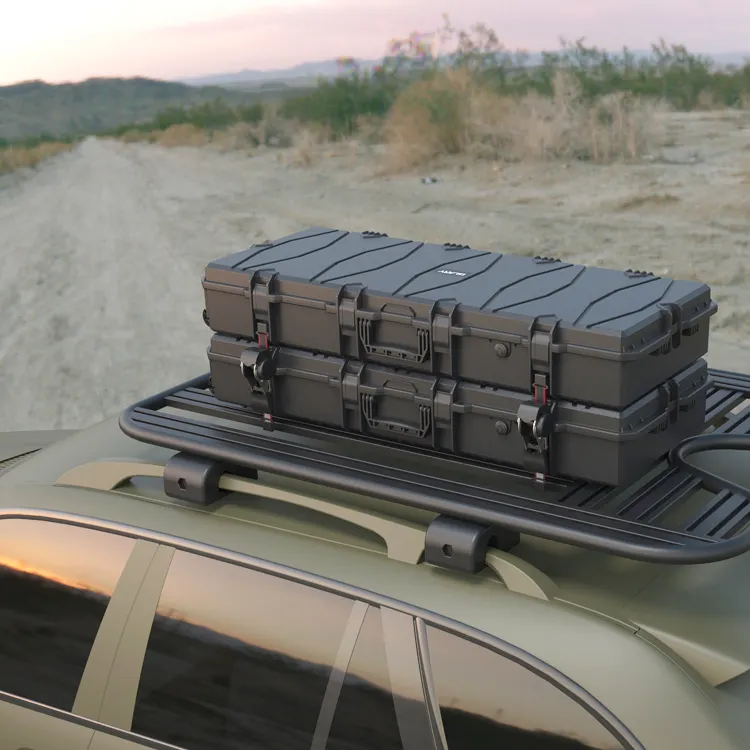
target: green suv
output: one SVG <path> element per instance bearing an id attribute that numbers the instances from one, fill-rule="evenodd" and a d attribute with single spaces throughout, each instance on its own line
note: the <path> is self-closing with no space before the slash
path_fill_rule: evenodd
<path id="1" fill-rule="evenodd" d="M 250 430 L 213 413 L 187 418 L 180 394 L 201 395 L 197 383 L 160 395 L 153 410 L 137 404 L 123 416 L 75 433 L 10 433 L 0 437 L 0 750 L 129 750 L 137 748 L 182 748 L 186 750 L 502 750 L 594 748 L 598 750 L 726 750 L 750 747 L 750 556 L 739 554 L 693 566 L 669 557 L 678 541 L 655 543 L 653 556 L 612 554 L 606 548 L 648 528 L 641 520 L 628 525 L 617 514 L 601 544 L 571 532 L 569 541 L 527 518 L 487 536 L 467 519 L 452 519 L 418 501 L 420 487 L 406 487 L 403 472 L 415 470 L 438 481 L 444 468 L 468 495 L 480 469 L 466 462 L 416 455 L 399 466 L 383 446 L 340 445 L 341 482 L 336 482 L 314 435 L 274 437 L 276 453 L 248 450 L 248 461 L 219 462 L 219 435 L 229 456 Z M 203 456 L 188 456 L 198 431 L 207 436 Z M 723 542 L 705 533 L 696 549 L 718 549 Z M 716 419 L 737 426 L 739 417 L 715 410 Z M 365 484 L 363 465 L 381 456 Z M 396 478 L 407 501 L 390 497 Z M 134 434 L 137 420 L 155 439 Z M 281 466 L 281 442 L 293 458 Z M 723 497 L 741 509 L 748 500 Z"/>

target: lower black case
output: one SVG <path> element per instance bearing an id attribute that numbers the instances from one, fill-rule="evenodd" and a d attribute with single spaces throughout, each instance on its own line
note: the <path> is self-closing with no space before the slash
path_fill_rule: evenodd
<path id="1" fill-rule="evenodd" d="M 530 401 L 528 394 L 313 353 L 284 347 L 265 349 L 243 339 L 215 334 L 208 351 L 213 393 L 218 400 L 246 406 L 257 413 L 328 427 L 521 468 L 543 475 L 567 477 L 614 486 L 627 485 L 642 476 L 682 440 L 703 431 L 709 368 L 703 358 L 623 410 L 617 411 L 566 401 Z"/>

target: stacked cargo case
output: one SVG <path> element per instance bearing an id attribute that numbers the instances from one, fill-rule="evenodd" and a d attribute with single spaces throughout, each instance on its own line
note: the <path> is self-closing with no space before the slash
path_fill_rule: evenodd
<path id="1" fill-rule="evenodd" d="M 268 415 L 269 422 L 278 417 L 527 469 L 539 478 L 553 474 L 616 486 L 626 484 L 641 476 L 682 439 L 700 433 L 704 427 L 709 321 L 716 309 L 707 284 L 661 278 L 645 272 L 599 269 L 542 257 L 531 258 L 392 238 L 378 233 L 314 228 L 222 258 L 205 267 L 205 321 L 215 333 L 208 351 L 214 396 Z"/>

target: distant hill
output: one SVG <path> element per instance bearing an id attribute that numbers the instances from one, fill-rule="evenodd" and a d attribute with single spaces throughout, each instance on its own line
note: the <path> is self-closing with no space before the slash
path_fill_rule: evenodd
<path id="1" fill-rule="evenodd" d="M 65 84 L 48 84 L 42 81 L 30 81 L 0 88 L 0 138 L 11 140 L 41 136 L 47 134 L 55 137 L 88 134 L 109 130 L 124 124 L 150 119 L 159 111 L 169 106 L 193 104 L 220 98 L 238 103 L 257 99 L 248 92 L 234 91 L 214 86 L 189 86 L 183 83 L 162 81 L 143 78 L 94 78 L 79 83 Z"/>
<path id="2" fill-rule="evenodd" d="M 340 71 L 338 62 L 333 59 L 321 61 L 303 63 L 289 68 L 264 70 L 246 69 L 237 72 L 210 75 L 194 78 L 178 79 L 183 83 L 195 86 L 215 85 L 224 86 L 231 86 L 253 84 L 283 84 L 296 86 L 314 84 L 318 77 L 331 78 L 336 76 Z M 368 69 L 380 64 L 381 60 L 357 60 L 362 69 Z"/>
<path id="3" fill-rule="evenodd" d="M 245 69 L 237 72 L 216 74 L 191 78 L 177 79 L 181 82 L 193 86 L 215 85 L 234 89 L 239 88 L 250 90 L 261 85 L 269 85 L 278 86 L 289 85 L 297 87 L 315 84 L 318 77 L 335 78 L 340 71 L 338 63 L 335 59 L 303 63 L 289 68 L 261 70 L 257 69 Z M 742 65 L 750 60 L 750 52 L 743 52 L 705 55 L 713 60 L 717 66 Z M 362 70 L 371 69 L 382 62 L 382 60 L 356 59 Z M 526 62 L 531 67 L 542 63 L 542 53 L 535 52 L 530 54 Z M 638 59 L 651 55 L 650 51 L 632 50 L 632 54 Z"/>

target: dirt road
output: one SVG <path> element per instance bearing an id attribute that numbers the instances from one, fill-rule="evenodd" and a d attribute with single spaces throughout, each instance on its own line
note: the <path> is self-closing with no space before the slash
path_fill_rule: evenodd
<path id="1" fill-rule="evenodd" d="M 712 331 L 711 365 L 750 370 L 750 123 L 740 118 L 709 115 L 671 118 L 674 145 L 646 165 L 601 167 L 583 164 L 493 166 L 488 164 L 462 171 L 457 163 L 438 170 L 439 183 L 424 185 L 416 174 L 387 179 L 374 176 L 378 154 L 350 155 L 345 150 L 319 155 L 310 168 L 285 163 L 276 153 L 239 154 L 200 149 L 171 149 L 91 140 L 28 175 L 5 176 L 0 187 L 0 430 L 81 427 L 114 414 L 136 399 L 207 370 L 205 350 L 210 335 L 201 318 L 203 304 L 200 280 L 205 263 L 226 253 L 312 225 L 384 231 L 392 236 L 443 242 L 463 242 L 477 248 L 512 252 L 553 254 L 564 259 L 617 268 L 640 268 L 679 278 L 696 278 L 710 282 L 721 307 Z"/>

